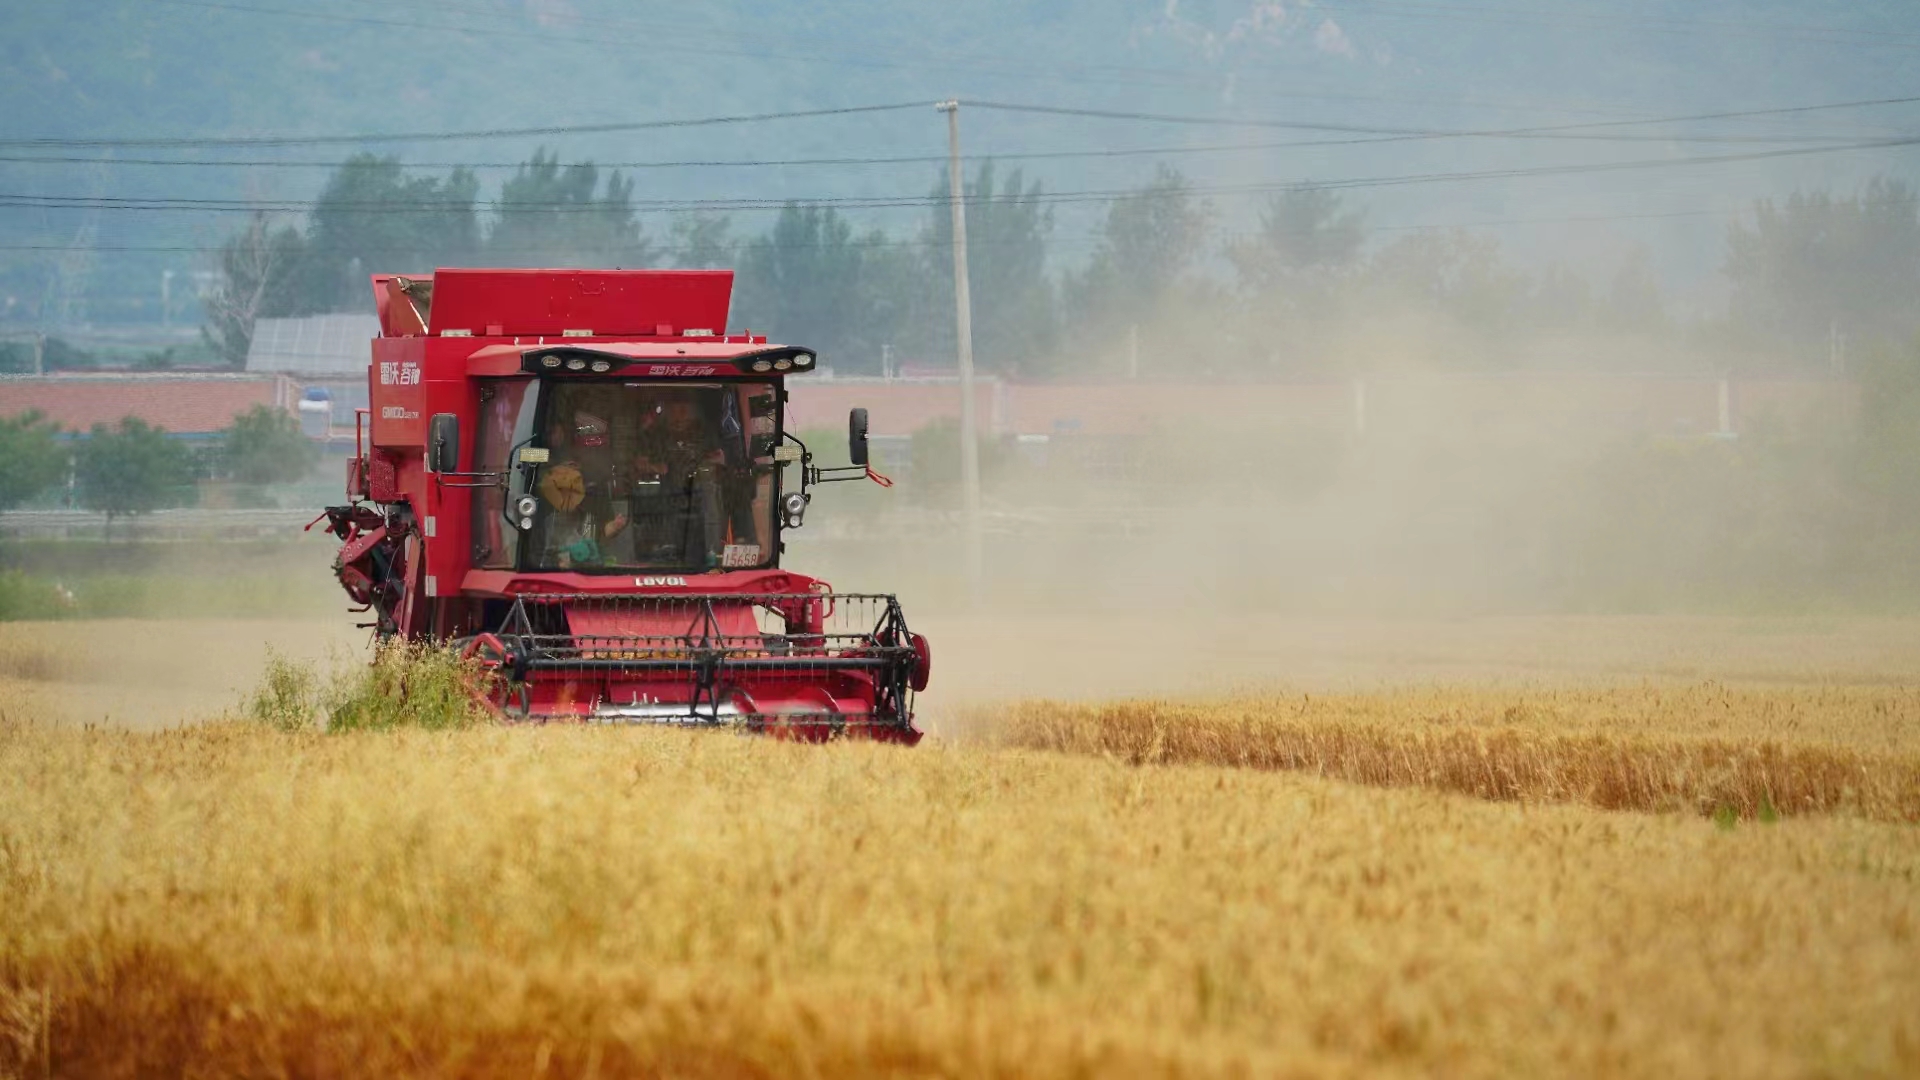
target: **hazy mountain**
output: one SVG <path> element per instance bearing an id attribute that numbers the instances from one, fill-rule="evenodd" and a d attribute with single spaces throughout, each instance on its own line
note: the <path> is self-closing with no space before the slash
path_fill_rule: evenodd
<path id="1" fill-rule="evenodd" d="M 273 147 L 25 145 L 16 140 L 370 134 L 581 125 L 961 99 L 1083 109 L 1233 117 L 1345 128 L 1495 130 L 1919 96 L 1920 12 L 1902 0 L 1547 4 L 1534 0 L 1456 6 L 1410 0 L 1310 4 L 1213 0 L 782 4 L 726 0 L 696 6 L 580 0 L 459 0 L 414 6 L 356 0 L 302 6 L 286 0 L 113 0 L 90 4 L 13 5 L 0 38 L 1 195 L 250 199 L 296 208 L 325 182 L 325 165 L 362 148 L 398 154 L 409 164 L 475 163 L 488 200 L 510 166 L 542 146 L 603 163 L 941 155 L 945 125 L 932 109 L 606 134 Z M 1496 223 L 1502 244 L 1528 261 L 1586 260 L 1599 281 L 1643 244 L 1666 280 L 1711 298 L 1728 212 L 1803 185 L 1850 189 L 1875 173 L 1914 174 L 1915 149 L 1807 153 L 1809 142 L 1672 142 L 1662 136 L 1882 138 L 1920 128 L 1920 108 L 1908 105 L 1588 130 L 1642 140 L 1459 138 L 1223 151 L 1194 148 L 1364 138 L 1364 133 L 1194 125 L 973 109 L 962 113 L 968 155 L 1167 148 L 1168 153 L 1020 161 L 1051 192 L 1103 192 L 1144 183 L 1160 160 L 1173 161 L 1211 195 L 1221 233 L 1250 228 L 1264 185 L 1279 181 L 1427 177 L 1352 191 L 1372 227 Z M 60 272 L 77 281 L 97 320 L 156 290 L 160 270 L 204 268 L 207 249 L 235 228 L 234 213 L 21 205 L 0 205 L 0 277 L 15 321 L 39 306 Z M 641 199 L 924 196 L 940 174 L 934 162 L 628 169 Z M 1787 151 L 1796 156 L 1616 171 L 1440 182 L 1429 175 Z M 1078 261 L 1102 207 L 1096 195 L 1058 205 L 1054 260 Z M 855 210 L 862 227 L 918 229 L 922 208 Z M 765 228 L 764 213 L 739 212 L 736 232 Z M 254 163 L 183 166 L 131 164 L 154 159 Z M 653 212 L 643 222 L 654 236 L 668 233 L 669 216 Z"/>

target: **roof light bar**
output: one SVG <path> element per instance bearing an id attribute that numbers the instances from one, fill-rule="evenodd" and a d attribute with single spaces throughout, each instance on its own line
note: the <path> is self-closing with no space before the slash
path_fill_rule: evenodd
<path id="1" fill-rule="evenodd" d="M 799 371 L 812 369 L 818 357 L 813 351 L 804 348 L 788 346 L 761 350 L 732 358 L 731 362 L 738 370 L 759 373 Z"/>
<path id="2" fill-rule="evenodd" d="M 531 374 L 548 373 L 607 374 L 619 371 L 632 362 L 630 358 L 585 347 L 568 345 L 545 348 L 522 353 L 521 370 Z"/>
<path id="3" fill-rule="evenodd" d="M 764 375 L 798 373 L 812 370 L 818 363 L 817 353 L 797 346 L 762 349 L 737 356 L 699 359 L 684 356 L 668 357 L 629 356 L 588 346 L 570 345 L 553 345 L 522 352 L 520 369 L 527 374 L 560 373 L 605 375 L 619 373 L 631 367 L 639 374 L 669 376 L 693 374 L 710 375 L 732 372 Z M 699 367 L 698 373 L 682 370 L 690 367 Z"/>

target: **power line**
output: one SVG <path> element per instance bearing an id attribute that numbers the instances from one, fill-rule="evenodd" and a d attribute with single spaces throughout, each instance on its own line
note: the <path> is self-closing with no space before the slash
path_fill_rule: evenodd
<path id="1" fill-rule="evenodd" d="M 1152 113 L 971 100 L 965 102 L 969 107 L 1009 112 L 1067 116 L 1124 121 L 1231 127 L 1253 127 L 1321 130 L 1380 135 L 1393 139 L 1450 137 L 1525 137 L 1631 126 L 1644 126 L 1755 117 L 1792 115 L 1814 112 L 1920 103 L 1920 95 L 1809 105 L 1652 118 L 1584 122 L 1572 124 L 1481 130 L 1441 130 L 1409 128 L 1356 127 L 1297 121 Z"/>
<path id="2" fill-rule="evenodd" d="M 1334 189 L 1381 187 L 1715 165 L 1840 152 L 1898 148 L 1920 145 L 1920 136 L 1839 145 L 1793 148 L 1735 154 L 1465 171 L 1326 179 L 1276 180 L 1170 189 L 1094 189 L 1009 196 L 994 194 L 965 195 L 965 201 L 976 204 L 1006 201 L 1039 204 L 1110 202 L 1148 198 L 1265 193 L 1311 188 Z M 456 203 L 424 201 L 330 202 L 328 208 L 369 214 L 425 214 L 472 209 L 509 213 L 517 211 L 564 214 L 737 212 L 779 210 L 791 205 L 860 209 L 922 207 L 945 201 L 945 196 L 934 195 L 767 197 L 638 200 L 623 207 L 589 203 L 482 201 Z M 227 213 L 302 213 L 321 207 L 320 200 L 242 200 L 183 197 L 109 197 L 0 193 L 0 209 L 20 208 Z"/>
<path id="3" fill-rule="evenodd" d="M 369 143 L 427 142 L 570 135 L 697 127 L 878 113 L 924 108 L 923 101 L 682 119 L 431 132 L 342 134 L 319 136 L 109 138 L 75 139 L 36 137 L 0 139 L 0 147 L 39 148 L 106 148 L 275 147 Z M 1603 129 L 1796 114 L 1917 103 L 1920 97 L 1897 97 L 1777 108 L 1517 128 L 1464 130 L 1378 127 L 1267 119 L 1184 115 L 1076 108 L 1028 103 L 968 101 L 969 107 L 1008 112 L 1128 121 L 1228 127 L 1280 128 L 1375 136 L 1352 143 L 1448 138 L 1519 138 L 1560 137 Z M 1672 136 L 1670 142 L 1714 138 L 1710 136 Z M 878 162 L 908 159 L 849 159 L 854 162 Z M 744 164 L 782 164 L 771 160 Z M 1116 152 L 1087 150 L 1088 155 Z M 1755 137 L 1721 136 L 1728 140 Z M 629 167 L 648 167 L 648 163 L 636 163 Z M 1330 145 L 1301 142 L 1292 145 Z"/>
<path id="4" fill-rule="evenodd" d="M 969 159 L 1003 161 L 1089 159 L 1146 156 L 1171 156 L 1362 145 L 1385 140 L 1366 138 L 1358 139 L 1316 139 L 1204 145 L 1190 145 L 1050 151 L 989 152 L 972 154 Z M 711 168 L 749 168 L 941 164 L 946 159 L 939 155 L 873 155 L 771 159 L 710 159 L 580 162 L 565 166 L 590 165 L 597 168 L 637 170 Z M 314 169 L 336 170 L 355 163 L 353 159 L 299 160 L 142 158 L 0 154 L 0 163 L 142 167 Z M 1655 134 L 1591 134 L 1567 133 L 1541 136 L 1579 141 L 1728 144 L 1846 143 L 1877 138 L 1866 134 L 1677 135 Z M 451 169 L 490 170 L 526 168 L 530 162 L 524 161 L 434 161 L 400 162 L 407 169 Z"/>
<path id="5" fill-rule="evenodd" d="M 33 148 L 85 147 L 102 148 L 133 147 L 198 147 L 249 146 L 270 147 L 337 144 L 450 141 L 587 134 L 727 125 L 810 118 L 856 115 L 925 108 L 924 101 L 821 109 L 747 114 L 684 119 L 454 131 L 402 133 L 370 133 L 312 136 L 119 138 L 71 139 L 40 137 L 0 139 L 0 145 Z"/>

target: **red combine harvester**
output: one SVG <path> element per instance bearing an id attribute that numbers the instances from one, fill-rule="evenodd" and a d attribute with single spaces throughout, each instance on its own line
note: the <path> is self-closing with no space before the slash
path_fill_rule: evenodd
<path id="1" fill-rule="evenodd" d="M 341 583 L 383 639 L 451 641 L 492 671 L 488 693 L 506 719 L 739 727 L 807 741 L 850 735 L 913 744 L 913 694 L 926 686 L 930 659 L 926 639 L 909 631 L 895 596 L 834 594 L 824 582 L 780 567 L 783 531 L 801 526 L 814 483 L 880 478 L 868 468 L 865 410 L 850 415 L 850 467 L 823 469 L 785 425 L 785 379 L 814 369 L 814 352 L 725 329 L 732 285 L 731 271 L 454 270 L 419 277 L 373 276 L 382 335 L 372 342 L 369 425 L 348 470 L 348 505 L 327 509 L 328 528 L 344 542 L 335 564 Z"/>

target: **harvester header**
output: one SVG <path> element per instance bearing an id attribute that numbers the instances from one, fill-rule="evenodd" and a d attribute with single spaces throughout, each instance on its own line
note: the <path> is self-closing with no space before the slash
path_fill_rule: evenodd
<path id="1" fill-rule="evenodd" d="M 453 270 L 427 275 L 373 275 L 381 332 L 371 346 L 368 419 L 348 471 L 349 504 L 329 509 L 330 527 L 344 542 L 335 570 L 380 636 L 456 641 L 495 672 L 488 691 L 505 714 L 525 718 L 738 725 L 814 738 L 845 732 L 912 742 L 911 695 L 926 682 L 928 651 L 891 596 L 838 596 L 822 581 L 781 567 L 785 531 L 802 526 L 814 483 L 879 478 L 868 466 L 864 409 L 849 416 L 850 467 L 823 469 L 786 426 L 784 378 L 814 369 L 815 351 L 727 329 L 731 271 Z"/>

